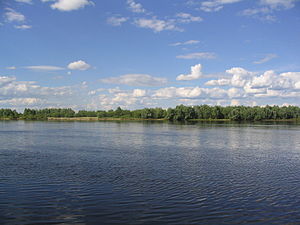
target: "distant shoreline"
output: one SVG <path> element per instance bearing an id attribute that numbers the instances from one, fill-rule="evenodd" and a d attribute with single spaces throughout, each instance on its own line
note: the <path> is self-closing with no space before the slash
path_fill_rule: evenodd
<path id="1" fill-rule="evenodd" d="M 152 119 L 132 118 L 111 118 L 85 117 L 49 117 L 46 119 L 27 119 L 19 118 L 15 119 L 5 118 L 0 118 L 0 121 L 20 121 L 18 120 L 25 121 L 74 121 L 72 122 L 81 121 L 88 121 L 92 122 L 103 121 L 151 121 L 170 121 L 167 119 Z M 300 122 L 300 119 L 296 119 L 295 118 L 291 119 L 271 119 L 256 121 L 251 121 L 245 120 L 237 121 L 229 119 L 192 119 L 186 120 L 184 121 L 191 122 Z"/>
<path id="2" fill-rule="evenodd" d="M 162 109 L 164 108 L 148 108 L 132 110 L 126 110 L 119 107 L 117 109 L 108 111 L 102 110 L 92 111 L 80 110 L 77 112 L 70 108 L 53 108 L 35 109 L 25 108 L 22 114 L 15 110 L 9 109 L 0 109 L 0 118 L 21 119 L 27 120 L 72 121 L 163 121 L 167 120 L 172 121 L 295 121 L 300 120 L 300 107 L 294 106 L 267 106 L 263 107 L 233 106 L 210 106 L 206 105 L 190 106 L 179 105 L 174 108 Z"/>

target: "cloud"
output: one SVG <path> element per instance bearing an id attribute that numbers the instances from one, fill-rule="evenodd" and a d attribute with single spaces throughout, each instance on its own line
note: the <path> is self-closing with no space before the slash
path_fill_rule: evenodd
<path id="1" fill-rule="evenodd" d="M 223 9 L 224 5 L 231 4 L 243 1 L 241 0 L 208 0 L 210 1 L 205 1 L 201 2 L 201 5 L 200 9 L 206 12 L 215 12 L 220 10 Z"/>
<path id="2" fill-rule="evenodd" d="M 219 88 L 213 88 L 207 89 L 203 88 L 202 90 L 204 91 L 205 95 L 203 96 L 204 98 L 213 99 L 227 99 L 228 95 L 228 90 L 226 90 Z"/>
<path id="3" fill-rule="evenodd" d="M 227 90 L 222 89 L 218 88 L 209 88 L 211 89 L 205 88 L 201 88 L 197 86 L 195 87 L 178 87 L 180 88 L 175 87 L 171 87 L 163 88 L 159 89 L 154 92 L 153 97 L 161 98 L 165 99 L 180 98 L 206 98 L 219 99 L 226 98 L 228 97 Z"/>
<path id="4" fill-rule="evenodd" d="M 15 77 L 5 76 L 0 76 L 0 105 L 3 107 L 23 108 L 28 106 L 41 108 L 46 107 L 72 107 L 76 109 L 109 109 L 119 107 L 125 108 L 164 107 L 168 107 L 177 105 L 182 103 L 194 105 L 197 104 L 210 104 L 214 105 L 218 104 L 227 105 L 233 104 L 256 105 L 276 104 L 280 105 L 284 103 L 291 104 L 296 102 L 300 97 L 300 72 L 291 72 L 277 73 L 271 70 L 260 73 L 252 72 L 240 67 L 234 67 L 225 71 L 227 78 L 208 81 L 211 85 L 228 86 L 224 88 L 216 87 L 187 86 L 189 87 L 164 87 L 154 88 L 154 86 L 161 86 L 166 84 L 166 79 L 143 74 L 129 74 L 117 77 L 108 78 L 102 80 L 102 82 L 133 86 L 135 88 L 123 90 L 117 87 L 106 89 L 100 87 L 90 90 L 86 82 L 73 86 L 51 87 L 42 86 L 34 81 L 18 81 Z M 192 70 L 191 74 L 197 73 L 199 77 L 200 65 L 198 69 Z M 147 86 L 152 87 L 147 89 L 138 88 L 138 86 Z"/>
<path id="5" fill-rule="evenodd" d="M 243 89 L 235 88 L 231 88 L 227 90 L 227 94 L 229 98 L 239 98 L 243 97 L 245 93 Z"/>
<path id="6" fill-rule="evenodd" d="M 114 17 L 110 17 L 107 19 L 107 23 L 113 26 L 121 26 L 122 24 L 123 23 L 127 21 L 128 21 L 128 17 L 120 17 L 112 16 Z"/>
<path id="7" fill-rule="evenodd" d="M 16 107 L 14 106 L 21 107 L 32 107 L 44 104 L 47 101 L 37 98 L 11 98 L 13 99 L 4 100 L 0 100 L 0 105 L 6 105 Z"/>
<path id="8" fill-rule="evenodd" d="M 86 70 L 90 68 L 91 66 L 85 62 L 81 60 L 73 62 L 68 65 L 68 69 L 75 70 Z"/>
<path id="9" fill-rule="evenodd" d="M 0 76 L 0 87 L 8 84 L 16 80 L 16 78 L 14 77 Z"/>
<path id="10" fill-rule="evenodd" d="M 24 15 L 10 8 L 6 8 L 6 12 L 4 14 L 6 21 L 11 22 L 24 22 L 26 18 L 25 17 Z"/>
<path id="11" fill-rule="evenodd" d="M 263 8 L 258 8 L 246 9 L 241 12 L 242 15 L 247 16 L 253 16 L 259 14 L 267 14 L 271 13 L 271 9 L 267 7 L 261 7 Z"/>
<path id="12" fill-rule="evenodd" d="M 85 102 L 85 98 L 89 98 L 88 97 L 86 89 L 87 87 L 82 84 L 70 86 L 62 86 L 54 87 L 40 86 L 37 82 L 33 81 L 19 81 L 14 77 L 4 76 L 0 76 L 0 107 L 9 107 L 14 106 L 15 109 L 22 110 L 27 106 L 34 107 L 42 108 L 49 107 L 72 107 L 76 109 L 76 103 L 80 102 L 80 104 Z"/>
<path id="13" fill-rule="evenodd" d="M 137 3 L 133 0 L 127 0 L 127 4 L 129 9 L 133 12 L 136 13 L 144 13 L 146 11 L 140 3 Z"/>
<path id="14" fill-rule="evenodd" d="M 277 97 L 278 99 L 287 98 L 295 98 L 300 97 L 300 72 L 289 72 L 278 74 L 275 71 L 271 70 L 266 71 L 260 75 L 256 75 L 256 73 L 248 71 L 244 69 L 239 67 L 235 67 L 225 71 L 233 76 L 231 78 L 215 80 L 211 80 L 205 83 L 205 85 L 220 86 L 225 85 L 231 87 L 227 92 L 228 97 L 243 98 L 243 99 L 250 98 L 262 98 L 266 99 L 272 97 Z"/>
<path id="15" fill-rule="evenodd" d="M 11 97 L 16 98 L 14 97 L 31 98 L 37 96 L 39 96 L 39 98 L 43 96 L 62 96 L 71 95 L 72 91 L 70 87 L 43 87 L 39 85 L 35 84 L 37 83 L 33 81 L 17 81 L 15 77 L 10 77 L 0 76 L 0 95 L 2 98 L 5 97 Z"/>
<path id="16" fill-rule="evenodd" d="M 170 100 L 173 99 L 183 100 L 189 103 L 188 99 L 203 99 L 207 100 L 218 99 L 224 102 L 230 103 L 231 99 L 238 99 L 240 103 L 252 103 L 256 105 L 258 100 L 270 104 L 272 98 L 279 102 L 285 99 L 296 99 L 300 97 L 300 72 L 290 72 L 277 74 L 273 71 L 267 71 L 260 75 L 254 75 L 256 74 L 239 67 L 235 67 L 225 71 L 233 76 L 231 79 L 215 80 L 208 82 L 216 85 L 220 84 L 229 86 L 230 87 L 225 89 L 217 88 L 204 88 L 196 86 L 197 87 L 168 87 L 155 90 L 153 96 L 154 98 Z"/>
<path id="17" fill-rule="evenodd" d="M 6 67 L 7 70 L 13 70 L 18 69 L 14 66 L 9 66 L 11 67 Z"/>
<path id="18" fill-rule="evenodd" d="M 295 82 L 299 82 L 300 80 L 300 72 L 284 72 L 286 73 L 281 73 L 280 76 L 289 78 L 290 79 L 294 81 Z"/>
<path id="19" fill-rule="evenodd" d="M 254 74 L 255 73 L 246 70 L 240 67 L 234 67 L 225 71 L 227 73 L 233 76 L 230 78 L 224 78 L 216 80 L 211 80 L 206 82 L 205 85 L 212 86 L 227 86 L 240 87 L 244 87 L 249 80 L 251 80 L 251 79 Z"/>
<path id="20" fill-rule="evenodd" d="M 275 54 L 267 54 L 265 57 L 257 61 L 252 62 L 255 64 L 262 64 L 267 62 L 277 57 L 277 55 Z"/>
<path id="21" fill-rule="evenodd" d="M 64 68 L 55 66 L 41 65 L 37 65 L 39 66 L 28 66 L 24 67 L 24 68 L 32 70 L 45 71 L 53 71 L 64 70 Z"/>
<path id="22" fill-rule="evenodd" d="M 197 64 L 197 65 L 191 67 L 191 73 L 186 75 L 184 74 L 179 75 L 176 79 L 177 80 L 186 80 L 184 81 L 193 80 L 200 79 L 202 75 L 202 66 L 201 64 Z"/>
<path id="23" fill-rule="evenodd" d="M 195 16 L 190 15 L 192 14 L 184 13 L 179 13 L 175 15 L 177 16 L 176 17 L 180 18 L 178 20 L 178 22 L 184 23 L 197 22 L 201 22 L 203 19 L 201 17 Z"/>
<path id="24" fill-rule="evenodd" d="M 93 91 L 89 90 L 85 81 L 79 85 L 55 87 L 47 87 L 38 85 L 36 81 L 19 81 L 14 77 L 0 76 L 0 107 L 12 107 L 21 110 L 27 107 L 35 107 L 39 108 L 52 107 L 70 107 L 76 109 L 86 109 L 90 108 L 97 109 L 107 109 L 119 107 L 126 108 L 134 106 L 141 108 L 144 104 L 148 104 L 151 100 L 148 95 L 148 91 L 143 89 L 123 90 L 116 88 L 110 90 L 99 88 Z"/>
<path id="25" fill-rule="evenodd" d="M 176 31 L 180 31 L 180 32 L 184 31 L 182 28 L 178 27 L 178 24 L 185 24 L 193 22 L 201 22 L 203 19 L 201 17 L 195 16 L 190 15 L 192 14 L 184 13 L 177 13 L 174 18 L 161 19 L 157 19 L 155 16 L 149 19 L 150 18 L 139 18 L 134 20 L 134 24 L 139 27 L 144 28 L 152 29 L 155 32 L 159 32 L 169 30 Z"/>
<path id="26" fill-rule="evenodd" d="M 233 99 L 232 101 L 231 99 L 231 104 L 229 105 L 233 106 L 236 106 L 241 105 L 239 100 Z"/>
<path id="27" fill-rule="evenodd" d="M 99 89 L 89 91 L 88 94 L 89 95 L 94 95 L 101 92 L 104 92 L 106 90 L 103 88 L 97 88 Z"/>
<path id="28" fill-rule="evenodd" d="M 193 88 L 187 87 L 180 87 L 182 88 L 178 88 L 174 89 L 176 90 L 175 92 L 178 97 L 191 98 L 199 97 L 201 94 L 201 88 L 197 87 L 191 87 Z"/>
<path id="29" fill-rule="evenodd" d="M 251 87 L 256 88 L 264 88 L 270 86 L 272 83 L 273 82 L 272 79 L 276 77 L 275 72 L 270 70 L 271 71 L 267 71 L 263 74 L 257 77 L 254 77 L 251 83 Z"/>
<path id="30" fill-rule="evenodd" d="M 227 79 L 219 79 L 217 80 L 211 80 L 206 82 L 205 85 L 210 86 L 227 86 L 231 84 L 231 80 Z"/>
<path id="31" fill-rule="evenodd" d="M 287 77 L 279 75 L 279 77 L 274 71 L 270 70 L 268 71 L 267 71 L 261 75 L 253 78 L 253 79 L 250 84 L 252 88 L 258 88 L 256 89 L 263 88 L 267 88 L 270 90 L 274 90 L 293 89 L 295 84 L 294 84 L 293 80 Z"/>
<path id="32" fill-rule="evenodd" d="M 140 28 L 145 28 L 150 29 L 157 33 L 163 31 L 180 31 L 180 32 L 184 31 L 183 29 L 178 26 L 178 24 L 185 24 L 193 22 L 199 22 L 203 20 L 202 18 L 198 16 L 194 16 L 188 13 L 182 13 L 184 12 L 178 13 L 172 17 L 166 17 L 162 19 L 157 18 L 155 15 L 151 17 L 148 17 L 151 15 L 153 15 L 153 13 L 147 13 L 146 12 L 146 11 L 141 4 L 136 2 L 133 0 L 126 0 L 129 9 L 133 12 L 137 13 L 146 13 L 145 17 L 134 18 L 132 24 Z M 127 17 L 110 17 L 106 22 L 114 26 L 119 26 L 124 22 L 128 21 L 130 19 Z"/>
<path id="33" fill-rule="evenodd" d="M 59 0 L 52 4 L 51 3 L 51 8 L 54 9 L 56 9 L 62 11 L 69 11 L 76 10 L 86 7 L 84 6 L 93 5 L 95 4 L 91 1 L 87 0 Z"/>
<path id="34" fill-rule="evenodd" d="M 276 21 L 276 17 L 274 14 L 275 11 L 285 10 L 290 9 L 294 7 L 297 0 L 261 0 L 259 1 L 260 7 L 251 8 L 243 10 L 240 14 L 244 16 L 246 16 L 258 19 L 263 21 L 272 22 Z"/>
<path id="35" fill-rule="evenodd" d="M 14 0 L 17 2 L 23 3 L 32 4 L 32 0 Z"/>
<path id="36" fill-rule="evenodd" d="M 147 74 L 127 74 L 117 77 L 113 77 L 102 79 L 101 80 L 103 83 L 118 84 L 126 85 L 131 86 L 160 86 L 167 83 L 167 79 L 158 77 L 154 77 Z"/>
<path id="37" fill-rule="evenodd" d="M 175 20 L 162 20 L 154 17 L 150 19 L 143 18 L 135 19 L 134 24 L 139 27 L 142 28 L 146 28 L 151 29 L 155 32 L 159 32 L 168 30 L 175 31 L 183 31 L 182 29 L 176 26 Z"/>
<path id="38" fill-rule="evenodd" d="M 253 95 L 258 94 L 266 93 L 267 89 L 265 88 L 256 88 L 252 87 L 250 82 L 247 82 L 243 88 L 246 93 L 249 94 Z"/>
<path id="39" fill-rule="evenodd" d="M 192 45 L 200 43 L 200 41 L 198 40 L 190 40 L 188 41 L 182 42 L 178 42 L 170 44 L 170 46 L 177 46 L 188 45 Z"/>
<path id="40" fill-rule="evenodd" d="M 139 108 L 143 107 L 151 102 L 151 100 L 147 94 L 147 90 L 141 89 L 126 90 L 122 90 L 119 88 L 109 89 L 109 94 L 102 93 L 98 95 L 95 95 L 91 97 L 91 101 L 88 105 L 88 108 L 95 109 L 110 109 L 115 108 L 119 106 L 122 108 Z"/>
<path id="41" fill-rule="evenodd" d="M 191 53 L 183 55 L 179 55 L 175 57 L 177 58 L 182 59 L 212 59 L 216 58 L 216 57 L 215 53 L 207 52 L 198 52 L 194 53 Z"/>
<path id="42" fill-rule="evenodd" d="M 201 88 L 199 87 L 182 87 L 178 88 L 174 87 L 166 87 L 168 88 L 164 88 L 156 90 L 153 96 L 155 97 L 164 98 L 178 98 L 176 97 L 185 98 L 192 98 L 199 97 L 201 94 Z"/>
<path id="43" fill-rule="evenodd" d="M 246 82 L 255 74 L 251 72 L 244 69 L 240 67 L 235 67 L 228 70 L 226 70 L 226 73 L 233 75 L 231 79 L 231 85 L 235 87 L 243 87 L 246 83 Z"/>
<path id="44" fill-rule="evenodd" d="M 26 17 L 22 14 L 18 12 L 13 9 L 9 8 L 5 8 L 6 12 L 4 14 L 5 21 L 9 23 L 24 23 L 26 21 Z M 21 29 L 26 30 L 24 29 L 29 29 L 32 27 L 29 25 L 24 24 L 22 25 L 15 25 L 14 27 L 17 29 Z M 24 3 L 28 3 L 30 2 L 24 1 Z M 4 25 L 0 23 L 0 27 L 2 25 Z"/>
<path id="45" fill-rule="evenodd" d="M 246 16 L 261 20 L 262 21 L 270 22 L 274 22 L 276 21 L 276 17 L 272 14 L 273 12 L 273 10 L 271 8 L 267 7 L 260 7 L 262 8 L 258 8 L 246 9 L 241 12 L 240 15 L 245 16 Z"/>
<path id="46" fill-rule="evenodd" d="M 122 92 L 122 90 L 118 87 L 114 88 L 108 89 L 108 92 L 113 94 Z M 101 79 L 101 81 L 102 81 L 102 80 Z"/>
<path id="47" fill-rule="evenodd" d="M 272 9 L 276 9 L 280 8 L 289 9 L 294 7 L 297 0 L 260 0 L 260 4 L 262 5 L 266 5 L 272 8 Z"/>
<path id="48" fill-rule="evenodd" d="M 134 89 L 132 94 L 134 98 L 135 97 L 144 97 L 146 94 L 146 90 L 140 89 Z"/>
<path id="49" fill-rule="evenodd" d="M 24 30 L 29 29 L 33 27 L 30 25 L 15 25 L 14 27 L 17 29 L 18 29 Z"/>

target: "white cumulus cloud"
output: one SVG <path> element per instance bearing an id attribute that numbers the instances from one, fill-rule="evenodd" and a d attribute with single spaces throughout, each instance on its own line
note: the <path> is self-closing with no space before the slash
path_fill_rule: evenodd
<path id="1" fill-rule="evenodd" d="M 217 80 L 210 80 L 205 83 L 205 85 L 210 86 L 226 86 L 231 84 L 231 80 L 229 79 L 219 79 Z"/>
<path id="2" fill-rule="evenodd" d="M 197 64 L 197 65 L 191 67 L 191 73 L 189 74 L 182 74 L 177 77 L 176 80 L 195 80 L 201 78 L 202 74 L 202 66 L 201 64 Z"/>
<path id="3" fill-rule="evenodd" d="M 163 98 L 174 98 L 178 97 L 183 98 L 193 98 L 198 97 L 200 96 L 202 92 L 200 87 L 178 87 L 180 88 L 172 87 L 166 87 L 168 88 L 164 88 L 156 90 L 154 94 L 154 97 Z"/>
<path id="4" fill-rule="evenodd" d="M 127 0 L 127 4 L 129 9 L 133 12 L 138 13 L 144 13 L 146 11 L 140 3 L 136 3 L 134 0 Z"/>
<path id="5" fill-rule="evenodd" d="M 135 97 L 144 97 L 146 94 L 146 90 L 140 89 L 134 89 L 132 94 L 134 98 Z"/>
<path id="6" fill-rule="evenodd" d="M 211 80 L 205 83 L 205 85 L 218 86 L 227 85 L 225 86 L 231 87 L 227 90 L 227 94 L 229 98 L 262 98 L 267 99 L 271 97 L 277 97 L 278 99 L 287 98 L 298 98 L 300 95 L 299 89 L 300 89 L 300 72 L 288 72 L 279 74 L 272 70 L 265 71 L 264 73 L 256 75 L 258 73 L 251 72 L 239 67 L 235 67 L 225 71 L 233 77 L 229 78 L 224 78 L 216 80 Z"/>
<path id="7" fill-rule="evenodd" d="M 285 77 L 289 78 L 295 82 L 299 82 L 300 80 L 300 72 L 287 72 L 279 74 L 283 77 Z"/>
<path id="8" fill-rule="evenodd" d="M 254 77 L 251 83 L 251 87 L 256 88 L 267 88 L 270 90 L 274 90 L 293 89 L 295 86 L 295 82 L 293 82 L 293 80 L 288 77 L 276 74 L 274 71 L 270 70 L 262 74 L 262 75 Z"/>
<path id="9" fill-rule="evenodd" d="M 231 85 L 235 87 L 243 87 L 246 83 L 251 77 L 253 74 L 253 73 L 244 69 L 240 67 L 235 67 L 228 70 L 226 70 L 226 73 L 233 75 L 231 79 Z"/>
<path id="10" fill-rule="evenodd" d="M 62 11 L 68 11 L 77 10 L 83 8 L 88 5 L 92 5 L 95 4 L 91 1 L 87 0 L 59 0 L 52 4 L 51 3 L 51 8 L 54 9 L 56 9 Z"/>
<path id="11" fill-rule="evenodd" d="M 91 66 L 84 61 L 83 60 L 79 60 L 79 61 L 72 62 L 68 65 L 68 69 L 75 70 L 86 70 L 90 68 Z"/>
<path id="12" fill-rule="evenodd" d="M 263 88 L 271 86 L 272 83 L 274 78 L 276 77 L 276 75 L 274 71 L 270 70 L 271 71 L 267 71 L 263 74 L 259 76 L 254 77 L 251 83 L 251 86 L 254 88 Z"/>

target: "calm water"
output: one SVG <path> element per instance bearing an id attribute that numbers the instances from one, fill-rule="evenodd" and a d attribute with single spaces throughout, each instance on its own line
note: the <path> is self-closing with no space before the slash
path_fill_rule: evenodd
<path id="1" fill-rule="evenodd" d="M 293 124 L 224 124 L 204 123 L 185 125 L 164 123 L 70 122 L 0 122 L 0 224 L 54 224 L 58 223 L 75 224 L 228 224 L 300 224 L 300 126 Z"/>

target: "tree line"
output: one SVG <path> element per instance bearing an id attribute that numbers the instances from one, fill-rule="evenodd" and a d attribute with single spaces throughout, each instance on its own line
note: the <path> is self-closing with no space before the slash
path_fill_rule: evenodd
<path id="1" fill-rule="evenodd" d="M 35 109 L 30 109 L 28 108 L 24 109 L 23 113 L 19 113 L 15 110 L 9 109 L 0 109 L 0 119 L 14 119 L 37 120 L 45 120 L 49 117 L 65 117 L 69 118 L 78 117 L 89 117 L 108 118 L 139 119 L 165 119 L 173 121 L 183 121 L 197 119 L 209 120 L 220 119 L 239 121 L 250 121 L 271 120 L 300 119 L 300 107 L 294 106 L 269 106 L 261 107 L 257 106 L 253 107 L 245 106 L 211 106 L 207 105 L 191 106 L 178 105 L 174 108 L 163 109 L 161 108 L 147 108 L 135 110 L 126 110 L 119 107 L 117 109 L 105 111 L 105 110 L 90 111 L 82 110 L 76 112 L 72 109 L 68 108 L 57 108 Z"/>

